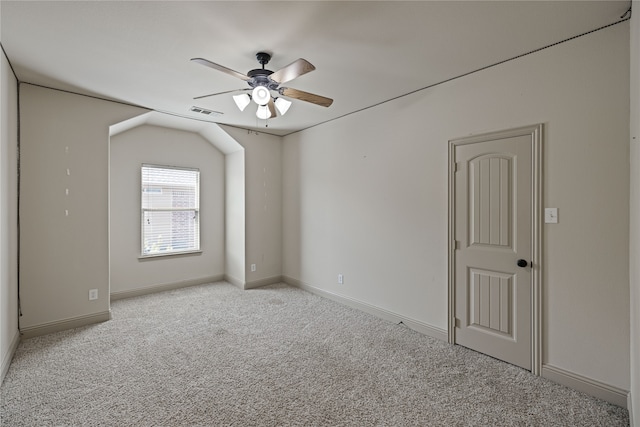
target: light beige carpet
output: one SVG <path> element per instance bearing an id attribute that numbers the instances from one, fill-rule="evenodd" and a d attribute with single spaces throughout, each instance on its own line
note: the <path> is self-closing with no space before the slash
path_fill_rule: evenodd
<path id="1" fill-rule="evenodd" d="M 422 335 L 403 326 L 392 324 L 292 287 L 277 285 L 246 291 L 225 283 L 217 283 L 113 302 L 112 321 L 22 341 L 0 391 L 2 426 L 521 426 L 627 426 L 628 411 L 535 376 L 526 371 L 463 348 Z"/>

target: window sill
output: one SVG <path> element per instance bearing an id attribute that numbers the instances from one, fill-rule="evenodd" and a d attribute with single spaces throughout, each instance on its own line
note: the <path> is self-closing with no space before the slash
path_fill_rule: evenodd
<path id="1" fill-rule="evenodd" d="M 175 257 L 194 256 L 198 256 L 202 254 L 202 250 L 198 250 L 196 251 L 188 251 L 182 252 L 166 253 L 143 255 L 138 257 L 138 261 L 144 261 L 156 259 L 160 258 Z"/>

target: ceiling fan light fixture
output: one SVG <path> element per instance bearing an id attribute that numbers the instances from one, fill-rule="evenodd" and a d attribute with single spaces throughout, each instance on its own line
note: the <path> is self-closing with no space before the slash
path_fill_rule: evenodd
<path id="1" fill-rule="evenodd" d="M 260 106 L 264 106 L 270 101 L 271 97 L 270 92 L 268 88 L 264 86 L 256 86 L 252 92 L 252 98 L 254 102 Z"/>
<path id="2" fill-rule="evenodd" d="M 271 112 L 268 107 L 267 105 L 260 105 L 257 110 L 256 115 L 259 119 L 266 119 L 264 120 L 271 118 Z"/>
<path id="3" fill-rule="evenodd" d="M 251 99 L 248 94 L 242 94 L 238 95 L 234 95 L 233 97 L 234 101 L 239 109 L 241 111 L 245 111 L 244 110 L 249 103 L 250 103 Z"/>
<path id="4" fill-rule="evenodd" d="M 278 97 L 275 101 L 275 105 L 281 115 L 283 115 L 287 112 L 290 107 L 292 103 L 289 101 L 281 97 Z"/>

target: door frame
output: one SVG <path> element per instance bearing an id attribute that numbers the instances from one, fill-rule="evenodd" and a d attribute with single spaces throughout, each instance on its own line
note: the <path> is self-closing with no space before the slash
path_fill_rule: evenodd
<path id="1" fill-rule="evenodd" d="M 448 203 L 449 207 L 448 216 L 448 340 L 449 344 L 455 344 L 455 254 L 456 247 L 455 240 L 455 173 L 456 169 L 455 150 L 457 146 L 520 136 L 530 136 L 532 144 L 532 233 L 531 240 L 532 244 L 531 291 L 531 372 L 535 375 L 542 375 L 542 284 L 542 244 L 542 214 L 541 210 L 542 190 L 542 146 L 543 124 L 538 124 L 505 130 L 480 134 L 449 140 L 448 160 Z"/>

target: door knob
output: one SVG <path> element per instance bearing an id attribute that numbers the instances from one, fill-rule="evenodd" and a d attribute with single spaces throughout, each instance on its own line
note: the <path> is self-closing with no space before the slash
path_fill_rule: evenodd
<path id="1" fill-rule="evenodd" d="M 522 259 L 520 259 L 517 261 L 517 265 L 520 267 L 527 267 L 529 264 L 526 260 Z"/>

